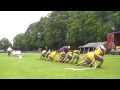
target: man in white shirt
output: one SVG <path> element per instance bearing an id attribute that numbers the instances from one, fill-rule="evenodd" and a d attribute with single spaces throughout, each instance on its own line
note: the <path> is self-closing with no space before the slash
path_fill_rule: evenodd
<path id="1" fill-rule="evenodd" d="M 10 56 L 10 54 L 13 49 L 9 46 L 7 50 L 8 52 L 8 56 Z"/>

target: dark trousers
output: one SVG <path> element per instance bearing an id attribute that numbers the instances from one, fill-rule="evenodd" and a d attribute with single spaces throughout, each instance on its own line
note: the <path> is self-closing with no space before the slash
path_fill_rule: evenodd
<path id="1" fill-rule="evenodd" d="M 10 56 L 10 51 L 8 51 L 8 56 Z"/>

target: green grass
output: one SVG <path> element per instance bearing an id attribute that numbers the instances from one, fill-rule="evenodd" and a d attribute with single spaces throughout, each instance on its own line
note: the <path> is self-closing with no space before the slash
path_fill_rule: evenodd
<path id="1" fill-rule="evenodd" d="M 20 59 L 17 57 L 12 56 L 8 57 L 7 54 L 8 53 L 0 53 L 0 79 L 120 79 L 120 55 L 105 55 L 104 58 L 104 62 L 102 66 L 102 68 L 92 69 L 79 71 L 69 70 L 64 69 L 67 68 L 85 68 L 85 66 L 75 66 L 74 64 L 55 62 L 40 60 L 38 60 L 40 54 L 36 53 L 23 53 L 24 58 Z M 58 58 L 58 53 L 55 58 L 55 59 Z M 79 62 L 82 61 L 82 58 L 80 58 Z M 79 56 L 83 56 L 82 54 Z"/>

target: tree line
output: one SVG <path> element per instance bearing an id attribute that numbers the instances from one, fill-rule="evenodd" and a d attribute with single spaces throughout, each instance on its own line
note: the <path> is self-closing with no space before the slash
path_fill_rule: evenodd
<path id="1" fill-rule="evenodd" d="M 43 48 L 46 46 L 51 49 L 55 49 L 56 50 L 65 45 L 70 45 L 71 47 L 71 49 L 78 49 L 78 47 L 91 42 L 98 42 L 107 41 L 106 35 L 111 32 L 115 32 L 120 31 L 119 29 L 120 27 L 120 11 L 53 11 L 45 17 L 41 17 L 39 21 L 37 22 L 31 23 L 25 32 L 26 33 L 21 33 L 15 36 L 13 40 L 13 48 L 23 50 L 36 50 L 39 48 Z M 2 39 L 0 42 L 0 47 L 2 44 Z"/>

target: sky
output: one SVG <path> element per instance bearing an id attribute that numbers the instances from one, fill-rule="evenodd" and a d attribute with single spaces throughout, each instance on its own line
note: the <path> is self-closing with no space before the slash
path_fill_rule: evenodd
<path id="1" fill-rule="evenodd" d="M 25 33 L 25 32 L 29 26 L 31 24 L 40 20 L 41 17 L 45 17 L 53 11 L 0 11 L 0 40 L 3 38 L 7 38 L 13 45 L 13 40 L 15 36 L 21 33 Z"/>

